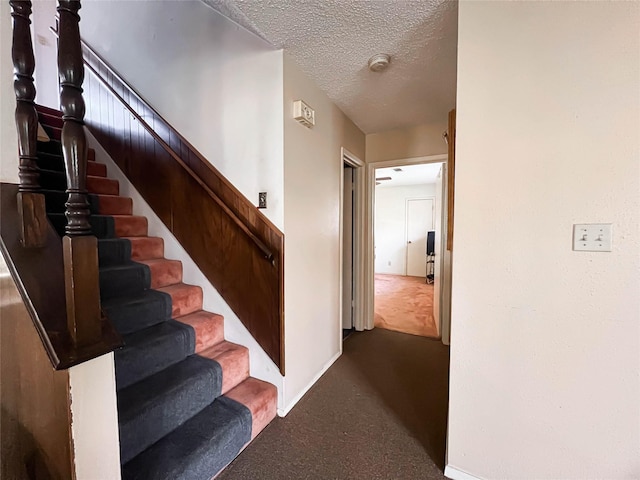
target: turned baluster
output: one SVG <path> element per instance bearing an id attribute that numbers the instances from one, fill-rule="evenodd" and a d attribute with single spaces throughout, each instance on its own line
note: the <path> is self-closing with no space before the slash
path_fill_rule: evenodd
<path id="1" fill-rule="evenodd" d="M 82 95 L 82 86 L 84 78 L 84 67 L 80 40 L 78 11 L 81 6 L 79 0 L 59 0 L 57 10 L 59 14 L 58 66 L 60 85 L 60 105 L 63 115 L 64 124 L 62 129 L 61 140 L 67 180 L 68 199 L 65 214 L 67 219 L 66 234 L 63 240 L 68 327 L 73 341 L 77 344 L 90 344 L 99 339 L 101 330 L 98 273 L 97 240 L 91 233 L 89 218 L 90 212 L 86 186 L 87 176 L 87 146 L 84 128 L 85 105 Z"/>
<path id="2" fill-rule="evenodd" d="M 37 157 L 36 151 L 37 145 L 37 113 L 34 102 L 36 92 L 33 80 L 33 75 L 35 64 L 30 27 L 30 17 L 32 10 L 32 2 L 28 0 L 10 0 L 11 14 L 13 21 L 12 56 L 14 68 L 14 89 L 16 97 L 16 105 L 15 116 L 18 138 L 19 156 L 19 181 L 18 206 L 21 222 L 21 239 L 24 246 L 29 247 L 43 246 L 46 236 L 46 227 L 47 223 L 44 196 L 39 192 L 39 170 L 36 163 Z"/>

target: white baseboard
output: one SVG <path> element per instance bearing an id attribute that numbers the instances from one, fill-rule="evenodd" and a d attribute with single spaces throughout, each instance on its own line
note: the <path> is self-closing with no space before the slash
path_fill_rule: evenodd
<path id="1" fill-rule="evenodd" d="M 448 478 L 454 480 L 484 480 L 479 477 L 470 474 L 449 465 L 445 467 L 444 475 Z"/>
<path id="2" fill-rule="evenodd" d="M 343 353 L 340 351 L 333 356 L 313 378 L 306 387 L 301 390 L 296 396 L 288 405 L 281 409 L 279 408 L 277 411 L 278 416 L 285 417 L 309 390 L 320 378 L 333 364 L 341 355 Z M 285 378 L 285 390 L 286 388 L 286 376 Z"/>

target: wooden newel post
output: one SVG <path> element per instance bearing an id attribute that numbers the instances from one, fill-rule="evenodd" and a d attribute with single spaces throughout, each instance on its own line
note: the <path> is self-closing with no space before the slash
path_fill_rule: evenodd
<path id="1" fill-rule="evenodd" d="M 90 212 L 86 186 L 87 174 L 87 146 L 84 128 L 85 105 L 82 95 L 82 86 L 84 78 L 84 69 L 79 30 L 80 0 L 59 0 L 57 9 L 59 17 L 58 69 L 61 88 L 60 95 L 60 104 L 63 115 L 64 124 L 62 129 L 61 140 L 67 180 L 68 199 L 65 214 L 67 219 L 66 234 L 63 241 L 68 328 L 74 343 L 85 345 L 90 344 L 100 339 L 101 329 L 101 318 L 99 288 L 97 241 L 92 235 L 89 219 Z"/>
<path id="2" fill-rule="evenodd" d="M 18 136 L 19 158 L 19 190 L 17 203 L 21 221 L 21 239 L 24 247 L 38 247 L 45 244 L 47 222 L 44 195 L 39 192 L 39 169 L 36 163 L 37 157 L 37 113 L 34 102 L 36 92 L 33 80 L 33 75 L 35 64 L 30 27 L 30 17 L 32 10 L 32 2 L 28 0 L 10 0 L 11 14 L 13 21 L 12 56 L 14 68 L 14 89 L 16 97 L 15 118 Z"/>

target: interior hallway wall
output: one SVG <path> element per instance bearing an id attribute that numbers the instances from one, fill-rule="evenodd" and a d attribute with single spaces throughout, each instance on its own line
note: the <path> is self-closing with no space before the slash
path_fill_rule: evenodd
<path id="1" fill-rule="evenodd" d="M 285 251 L 285 312 L 286 350 L 285 405 L 289 408 L 311 384 L 339 355 L 341 344 L 340 306 L 341 296 L 340 281 L 341 275 L 340 252 L 340 193 L 343 170 L 341 146 L 362 159 L 365 153 L 365 136 L 298 67 L 285 53 L 284 64 L 284 119 Z M 316 125 L 311 129 L 305 128 L 291 117 L 293 100 L 303 100 L 316 111 Z"/>
<path id="2" fill-rule="evenodd" d="M 640 191 L 640 2 L 519 2 L 461 1 L 459 7 L 459 39 L 456 182 L 448 458 L 449 466 L 482 479 L 640 479 Z M 576 223 L 613 223 L 613 252 L 572 252 L 572 225 Z"/>
<path id="3" fill-rule="evenodd" d="M 448 121 L 445 117 L 441 122 L 425 124 L 410 128 L 370 134 L 366 135 L 366 159 L 367 163 L 442 154 L 447 154 L 447 146 L 442 137 L 448 126 Z"/>

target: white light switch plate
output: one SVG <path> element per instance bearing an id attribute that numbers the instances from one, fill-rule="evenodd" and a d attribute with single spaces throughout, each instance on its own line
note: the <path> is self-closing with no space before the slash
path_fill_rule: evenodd
<path id="1" fill-rule="evenodd" d="M 575 224 L 573 231 L 573 251 L 601 251 L 608 252 L 612 251 L 612 224 Z"/>

